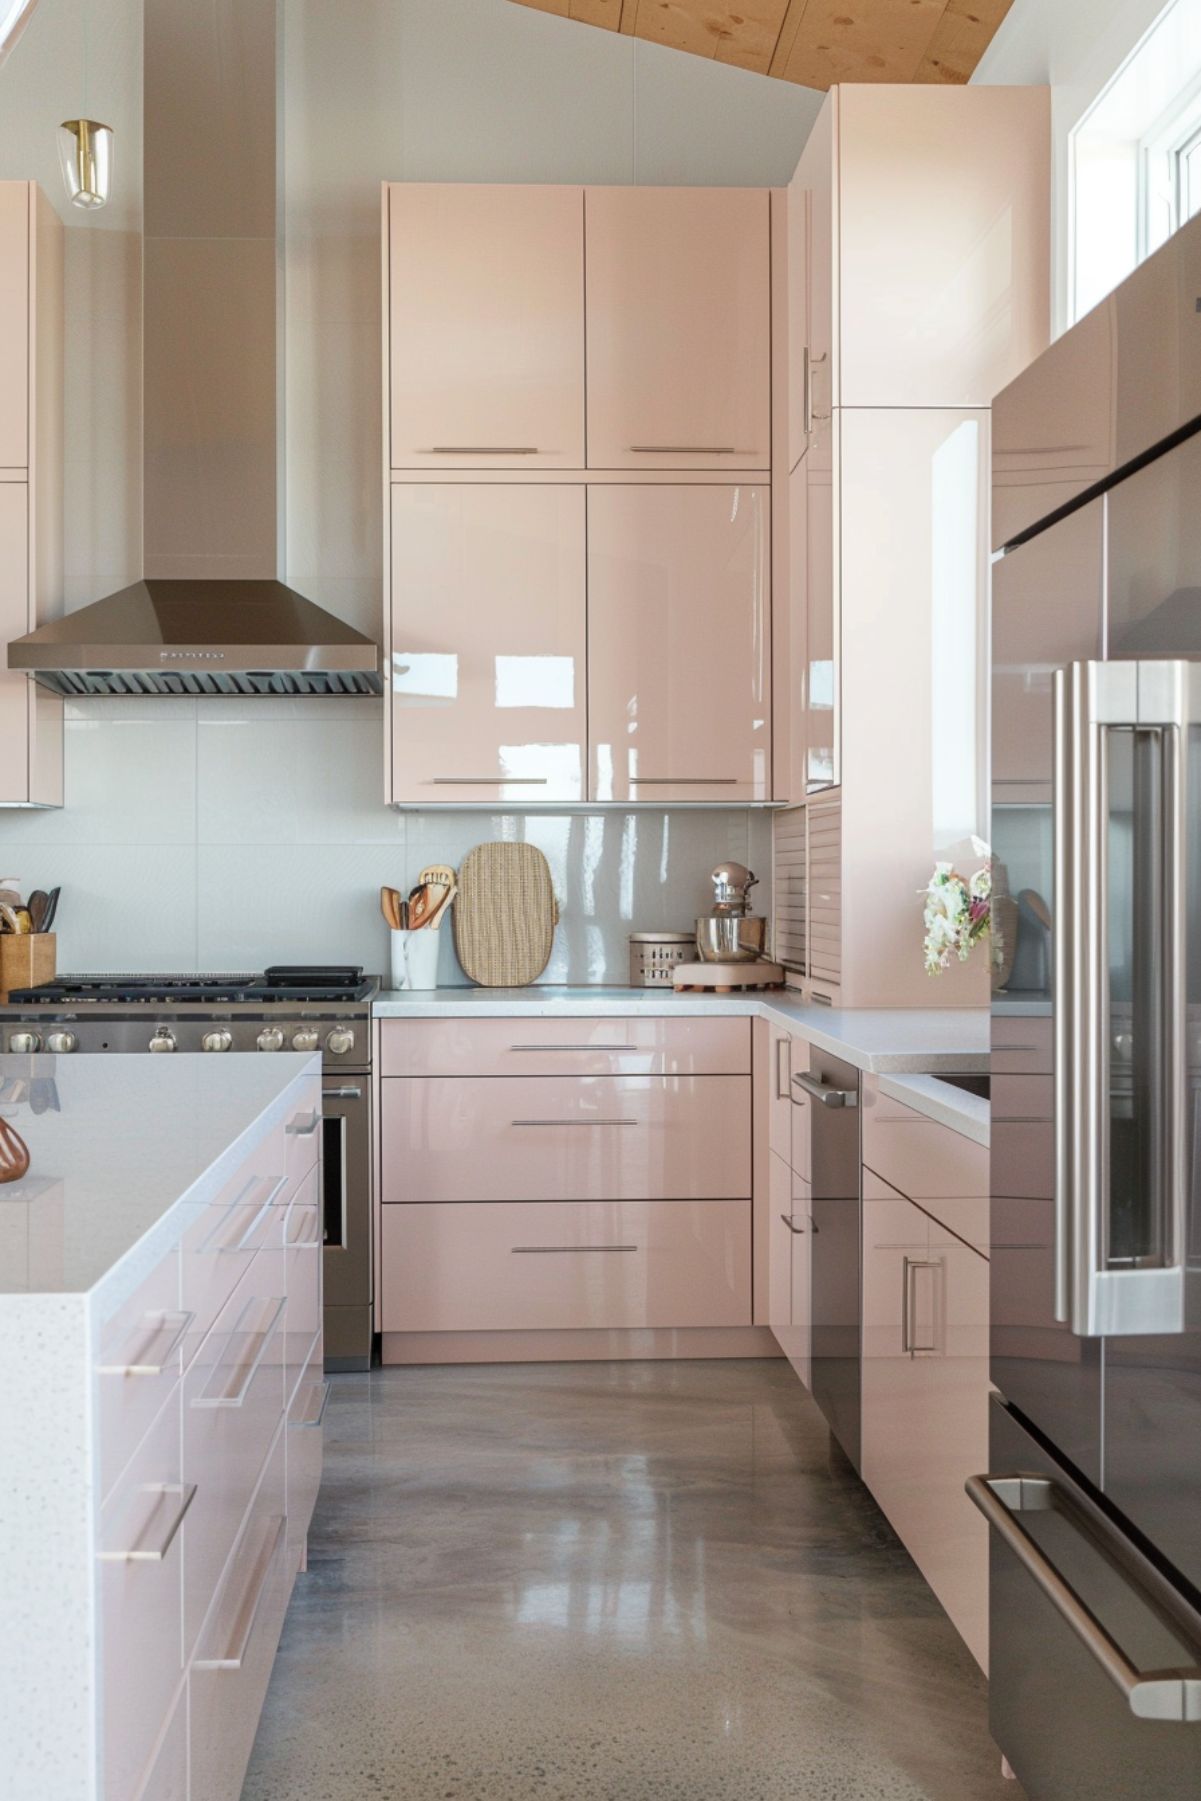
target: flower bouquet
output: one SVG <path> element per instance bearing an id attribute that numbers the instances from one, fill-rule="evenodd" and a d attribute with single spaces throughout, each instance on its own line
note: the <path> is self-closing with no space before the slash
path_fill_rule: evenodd
<path id="1" fill-rule="evenodd" d="M 927 974 L 936 975 L 949 967 L 953 959 L 966 963 L 974 948 L 988 938 L 992 930 L 992 875 L 988 847 L 974 840 L 971 849 L 985 860 L 969 878 L 960 874 L 951 862 L 938 862 L 924 894 L 924 929 L 923 954 Z"/>

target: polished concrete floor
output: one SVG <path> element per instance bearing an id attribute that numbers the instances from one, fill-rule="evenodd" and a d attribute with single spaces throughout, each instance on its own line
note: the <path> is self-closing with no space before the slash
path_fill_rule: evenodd
<path id="1" fill-rule="evenodd" d="M 872 1501 L 844 1461 L 785 1362 L 439 1367 L 336 1378 L 326 1416 L 326 1476 L 310 1540 L 310 1573 L 298 1581 L 242 1801 L 1021 1801 L 987 1732 L 985 1682 Z"/>

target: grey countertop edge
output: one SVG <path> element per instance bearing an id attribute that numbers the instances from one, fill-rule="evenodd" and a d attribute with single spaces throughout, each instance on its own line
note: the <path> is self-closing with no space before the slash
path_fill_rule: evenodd
<path id="1" fill-rule="evenodd" d="M 879 1079 L 880 1092 L 986 1148 L 990 1145 L 990 1106 L 988 1101 L 939 1079 L 936 1075 L 882 1074 Z"/>
<path id="2" fill-rule="evenodd" d="M 383 991 L 375 998 L 374 1015 L 382 1019 L 705 1017 L 763 1017 L 797 1033 L 817 1048 L 847 1061 L 865 1073 L 987 1073 L 989 1066 L 989 1014 L 987 1009 L 836 1009 L 808 1004 L 781 991 L 726 996 L 680 995 L 670 990 L 536 985 L 521 989 L 449 987 L 425 991 Z"/>

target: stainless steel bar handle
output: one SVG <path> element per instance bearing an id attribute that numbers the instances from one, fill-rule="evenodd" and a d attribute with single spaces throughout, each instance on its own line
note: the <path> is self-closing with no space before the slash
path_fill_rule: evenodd
<path id="1" fill-rule="evenodd" d="M 427 454 L 442 455 L 516 455 L 521 456 L 539 454 L 539 446 L 482 446 L 478 445 L 456 446 L 435 445 Z"/>
<path id="2" fill-rule="evenodd" d="M 812 392 L 812 361 L 809 347 L 806 343 L 802 351 L 803 435 L 807 437 L 811 434 L 813 425 Z"/>
<path id="3" fill-rule="evenodd" d="M 337 1087 L 323 1089 L 323 1099 L 337 1099 L 356 1100 L 362 1098 L 363 1090 L 359 1087 Z"/>
<path id="4" fill-rule="evenodd" d="M 203 1670 L 240 1670 L 245 1660 L 273 1565 L 286 1528 L 286 1515 L 275 1515 L 268 1519 L 266 1532 L 251 1569 L 248 1585 L 234 1622 L 230 1645 L 224 1652 L 214 1657 L 196 1659 L 192 1668 Z"/>
<path id="5" fill-rule="evenodd" d="M 915 1342 L 914 1325 L 916 1317 L 916 1287 L 917 1271 L 921 1269 L 939 1270 L 942 1266 L 940 1259 L 921 1259 L 904 1255 L 902 1262 L 902 1347 L 903 1353 L 912 1357 L 919 1354 L 937 1354 L 939 1349 L 937 1323 L 935 1318 L 931 1342 L 923 1344 Z"/>
<path id="6" fill-rule="evenodd" d="M 1045 1477 L 975 1475 L 966 1480 L 966 1493 L 1072 1631 L 1125 1698 L 1132 1714 L 1142 1719 L 1201 1724 L 1201 1667 L 1141 1672 L 1019 1522 L 1020 1513 L 1055 1511 L 1063 1518 L 1074 1523 L 1074 1509 L 1058 1501 L 1055 1483 Z M 1137 1593 L 1137 1584 L 1127 1575 L 1128 1585 Z"/>
<path id="7" fill-rule="evenodd" d="M 642 454 L 730 455 L 736 454 L 736 447 L 730 446 L 702 445 L 635 445 L 628 446 L 631 453 Z"/>
<path id="8" fill-rule="evenodd" d="M 514 1127 L 556 1127 L 589 1128 L 612 1126 L 632 1127 L 639 1125 L 639 1120 L 632 1118 L 609 1118 L 602 1119 L 567 1120 L 553 1119 L 514 1119 L 509 1123 Z"/>
<path id="9" fill-rule="evenodd" d="M 134 1544 L 127 1549 L 100 1551 L 97 1560 L 104 1562 L 163 1562 L 197 1491 L 197 1485 L 161 1484 L 147 1490 L 158 1497 Z M 179 1505 L 171 1509 L 154 1542 L 147 1545 L 145 1538 L 164 1510 L 167 1503 L 179 1496 Z"/>
<path id="10" fill-rule="evenodd" d="M 787 1226 L 790 1232 L 795 1235 L 803 1235 L 805 1231 L 805 1227 L 796 1225 L 791 1215 L 781 1213 L 779 1217 L 783 1223 Z"/>
<path id="11" fill-rule="evenodd" d="M 126 1362 L 98 1365 L 98 1373 L 102 1375 L 116 1375 L 124 1377 L 157 1377 L 161 1375 L 194 1322 L 195 1314 L 187 1311 L 154 1316 L 146 1334 L 138 1340 L 137 1348 Z"/>
<path id="12" fill-rule="evenodd" d="M 635 1244 L 605 1244 L 601 1245 L 520 1245 L 511 1247 L 511 1254 L 587 1254 L 621 1252 L 635 1252 L 640 1248 Z"/>
<path id="13" fill-rule="evenodd" d="M 740 778 L 732 777 L 678 777 L 674 776 L 656 777 L 643 777 L 629 777 L 629 785 L 718 786 L 739 785 Z"/>
<path id="14" fill-rule="evenodd" d="M 1054 1120 L 1054 1318 L 1065 1325 L 1071 1313 L 1070 1253 L 1071 1235 L 1071 1110 L 1073 1099 L 1071 1068 L 1071 973 L 1072 961 L 1070 885 L 1070 855 L 1074 826 L 1070 809 L 1071 791 L 1067 672 L 1059 668 L 1053 677 L 1053 874 L 1052 965 Z"/>
<path id="15" fill-rule="evenodd" d="M 438 777 L 430 778 L 429 785 L 442 786 L 516 786 L 547 785 L 549 778 L 486 775 L 464 777 Z"/>
<path id="16" fill-rule="evenodd" d="M 789 1085 L 790 1075 L 784 1071 L 785 1057 L 791 1069 L 791 1038 L 783 1034 L 777 1041 L 776 1050 L 776 1099 L 793 1099 Z"/>
<path id="17" fill-rule="evenodd" d="M 820 1104 L 829 1108 L 857 1107 L 859 1102 L 858 1090 L 839 1088 L 825 1083 L 804 1071 L 793 1075 L 792 1082 Z"/>
<path id="18" fill-rule="evenodd" d="M 558 1052 L 588 1052 L 607 1053 L 611 1052 L 624 1053 L 635 1051 L 638 1047 L 627 1044 L 594 1043 L 590 1044 L 513 1044 L 508 1047 L 511 1052 L 535 1052 L 539 1053 Z"/>

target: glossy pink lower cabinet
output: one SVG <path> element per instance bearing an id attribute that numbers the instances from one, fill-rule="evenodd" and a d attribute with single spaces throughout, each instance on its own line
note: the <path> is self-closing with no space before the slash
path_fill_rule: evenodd
<path id="1" fill-rule="evenodd" d="M 744 1019 L 691 1018 L 561 1019 L 384 1020 L 381 1030 L 381 1072 L 383 1076 L 459 1076 L 750 1075 L 751 1065 L 750 1022 Z"/>
<path id="2" fill-rule="evenodd" d="M 770 1158 L 771 1212 L 769 1262 L 769 1324 L 779 1344 L 806 1388 L 811 1385 L 811 1240 L 813 1227 L 809 1184 L 789 1168 L 788 1163 L 773 1153 Z"/>
<path id="3" fill-rule="evenodd" d="M 767 484 L 637 485 L 591 486 L 588 496 L 588 670 L 590 761 L 589 798 L 602 801 L 762 801 L 771 798 L 770 502 Z"/>
<path id="4" fill-rule="evenodd" d="M 865 1169 L 863 1213 L 862 1474 L 877 1501 L 982 1667 L 987 1667 L 988 1529 L 963 1492 L 966 1477 L 987 1468 L 988 1322 L 988 1260 Z"/>
<path id="5" fill-rule="evenodd" d="M 770 196 L 767 189 L 612 187 L 586 190 L 588 453 L 589 468 L 699 468 L 766 469 L 770 463 Z"/>
<path id="6" fill-rule="evenodd" d="M 528 1202 L 385 1207 L 382 1232 L 383 1330 L 416 1332 L 530 1329 L 731 1327 L 751 1324 L 751 1221 L 749 1200 L 684 1202 Z"/>
<path id="7" fill-rule="evenodd" d="M 391 493 L 391 567 L 389 696 L 391 752 L 389 799 L 396 804 L 575 802 L 584 798 L 586 706 L 585 492 L 579 485 L 394 484 Z"/>
<path id="8" fill-rule="evenodd" d="M 446 1202 L 527 1200 L 686 1200 L 751 1196 L 750 1080 L 740 1077 L 464 1078 L 387 1079 L 381 1086 L 383 1201 Z"/>
<path id="9" fill-rule="evenodd" d="M 388 271 L 391 466 L 395 468 L 584 467 L 584 210 L 582 189 L 562 186 L 389 183 L 385 189 Z"/>

